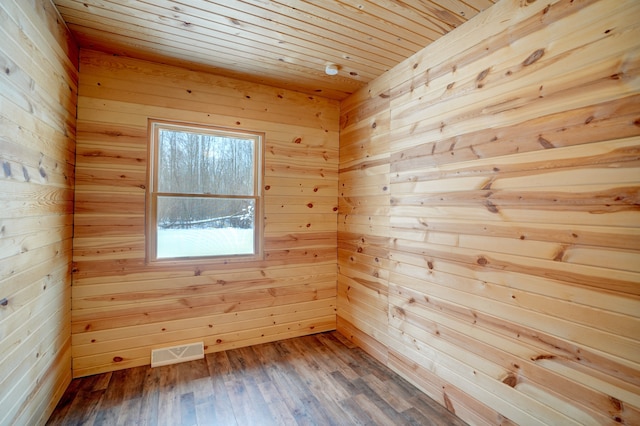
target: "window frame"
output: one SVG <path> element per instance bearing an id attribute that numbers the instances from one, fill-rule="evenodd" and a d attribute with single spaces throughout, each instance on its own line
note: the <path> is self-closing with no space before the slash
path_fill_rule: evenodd
<path id="1" fill-rule="evenodd" d="M 148 118 L 148 138 L 147 173 L 145 197 L 145 260 L 147 264 L 156 264 L 219 263 L 240 262 L 260 260 L 264 260 L 264 241 L 263 206 L 264 198 L 263 194 L 265 133 L 242 129 L 236 129 L 207 124 Z M 240 139 L 254 139 L 254 169 L 253 196 L 236 196 L 229 194 L 195 193 L 167 193 L 158 191 L 159 132 L 163 129 L 218 136 L 236 137 Z M 158 229 L 157 218 L 158 197 L 168 197 L 184 198 L 207 198 L 211 199 L 224 198 L 253 199 L 255 208 L 254 213 L 254 253 L 246 254 L 191 256 L 164 258 L 157 258 Z"/>

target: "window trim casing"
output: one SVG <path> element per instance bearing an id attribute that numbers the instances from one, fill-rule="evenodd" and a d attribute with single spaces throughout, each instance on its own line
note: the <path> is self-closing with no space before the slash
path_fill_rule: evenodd
<path id="1" fill-rule="evenodd" d="M 147 166 L 145 196 L 145 263 L 154 265 L 199 264 L 205 263 L 212 264 L 255 261 L 264 260 L 264 195 L 263 190 L 265 133 L 251 130 L 230 128 L 216 125 L 163 119 L 149 118 L 147 134 Z M 158 176 L 156 172 L 159 160 L 158 149 L 159 140 L 158 135 L 160 129 L 171 129 L 189 131 L 193 131 L 197 133 L 235 136 L 254 139 L 255 143 L 254 162 L 254 193 L 252 197 L 241 196 L 237 198 L 253 198 L 255 207 L 254 218 L 254 254 L 238 254 L 214 256 L 199 256 L 164 258 L 157 258 L 157 199 L 160 193 L 156 191 L 157 187 Z M 178 196 L 208 198 L 233 198 L 233 196 L 217 194 L 190 194 L 182 193 Z"/>

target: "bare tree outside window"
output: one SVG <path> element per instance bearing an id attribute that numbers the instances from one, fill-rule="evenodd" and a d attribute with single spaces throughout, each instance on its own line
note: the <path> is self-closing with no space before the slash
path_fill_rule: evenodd
<path id="1" fill-rule="evenodd" d="M 261 135 L 208 127 L 156 121 L 152 121 L 150 126 L 151 148 L 148 199 L 148 242 L 147 255 L 150 260 L 165 260 L 189 258 L 247 256 L 255 256 L 259 254 L 260 223 L 258 213 L 260 206 L 260 181 Z"/>

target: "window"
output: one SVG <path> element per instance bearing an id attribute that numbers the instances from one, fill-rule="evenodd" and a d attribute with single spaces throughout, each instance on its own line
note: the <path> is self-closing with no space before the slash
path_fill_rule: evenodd
<path id="1" fill-rule="evenodd" d="M 258 258 L 261 253 L 261 192 L 262 134 L 188 124 L 159 121 L 150 121 L 150 148 L 147 199 L 147 260 L 153 261 L 212 258 Z"/>

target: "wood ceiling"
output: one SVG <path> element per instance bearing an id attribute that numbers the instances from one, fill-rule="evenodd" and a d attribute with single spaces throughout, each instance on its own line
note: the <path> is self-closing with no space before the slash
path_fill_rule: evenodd
<path id="1" fill-rule="evenodd" d="M 175 65 L 340 100 L 493 4 L 494 0 L 175 0 L 53 0 L 81 47 Z M 325 66 L 331 63 L 339 65 L 339 73 L 335 76 L 325 75 Z"/>

